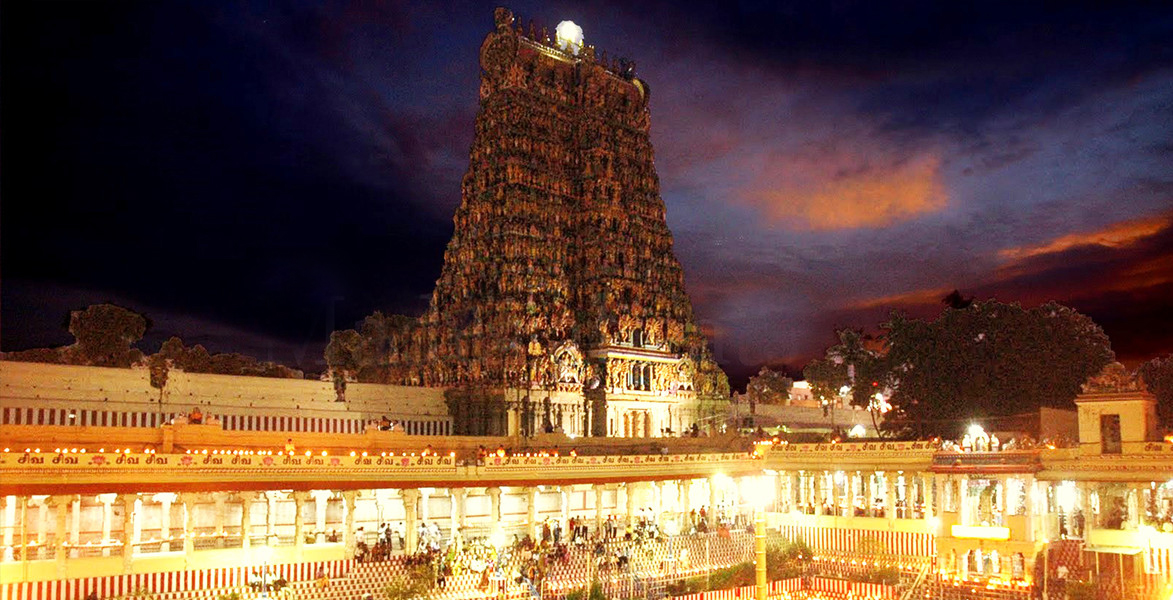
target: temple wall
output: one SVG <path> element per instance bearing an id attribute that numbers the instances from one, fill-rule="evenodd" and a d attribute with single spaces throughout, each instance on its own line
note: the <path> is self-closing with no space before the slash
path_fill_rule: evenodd
<path id="1" fill-rule="evenodd" d="M 326 381 L 186 373 L 178 370 L 171 371 L 160 403 L 160 390 L 150 387 L 148 370 L 0 361 L 0 408 L 37 407 L 139 414 L 185 414 L 197 405 L 206 413 L 221 416 L 255 417 L 259 415 L 303 419 L 365 422 L 385 416 L 398 421 L 449 422 L 443 389 L 358 383 L 347 384 L 346 402 L 337 402 L 333 384 Z"/>
<path id="2" fill-rule="evenodd" d="M 813 428 L 830 429 L 833 425 L 844 430 L 849 430 L 856 425 L 863 426 L 867 436 L 876 436 L 875 426 L 870 413 L 866 410 L 850 408 L 831 408 L 825 415 L 821 406 L 781 405 L 756 404 L 756 413 L 751 414 L 747 403 L 736 405 L 737 417 L 742 418 L 754 416 L 761 426 L 786 425 L 794 429 L 808 429 Z M 883 422 L 880 417 L 876 422 Z"/>

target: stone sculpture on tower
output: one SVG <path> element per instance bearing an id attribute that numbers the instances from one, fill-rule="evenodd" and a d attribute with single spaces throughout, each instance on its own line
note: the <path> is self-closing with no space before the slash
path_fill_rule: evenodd
<path id="1" fill-rule="evenodd" d="M 508 9 L 498 8 L 494 28 L 481 45 L 480 106 L 453 234 L 426 314 L 396 333 L 379 371 L 386 383 L 445 387 L 458 434 L 530 434 L 560 430 L 570 434 L 645 437 L 683 432 L 701 419 L 704 402 L 728 397 L 728 381 L 714 361 L 696 324 L 660 196 L 649 133 L 649 85 L 635 77 L 634 63 L 597 57 L 593 47 L 583 45 L 580 28 L 564 21 L 558 33 L 578 38 L 550 40 L 545 31 L 524 30 Z"/>

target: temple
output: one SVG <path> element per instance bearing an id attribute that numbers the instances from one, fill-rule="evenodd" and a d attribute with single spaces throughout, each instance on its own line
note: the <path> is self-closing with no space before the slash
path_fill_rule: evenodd
<path id="1" fill-rule="evenodd" d="M 957 443 L 939 440 L 802 444 L 728 436 L 643 439 L 583 438 L 537 445 L 533 438 L 426 435 L 424 415 L 395 414 L 396 420 L 414 418 L 416 434 L 383 427 L 374 417 L 357 429 L 320 415 L 337 407 L 325 382 L 317 393 L 286 399 L 287 388 L 265 388 L 253 378 L 236 378 L 238 394 L 208 395 L 215 383 L 197 378 L 185 383 L 185 402 L 199 403 L 200 423 L 184 412 L 159 412 L 153 397 L 129 390 L 121 369 L 0 362 L 0 498 L 0 590 L 4 598 L 124 597 L 140 589 L 171 600 L 200 600 L 249 591 L 256 572 L 271 569 L 303 598 L 323 600 L 375 593 L 426 556 L 456 569 L 443 586 L 428 595 L 439 600 L 540 597 L 557 599 L 598 579 L 609 598 L 661 597 L 752 559 L 753 536 L 745 531 L 756 514 L 764 517 L 771 543 L 800 543 L 809 548 L 802 577 L 782 576 L 770 582 L 772 598 L 808 589 L 823 598 L 1061 599 L 1076 581 L 1090 581 L 1102 598 L 1167 598 L 1173 586 L 1173 444 L 1157 438 L 1153 395 L 1117 371 L 1091 380 L 1077 399 L 1077 440 L 997 439 L 979 430 Z M 485 580 L 487 558 L 494 556 L 507 575 Z M 550 561 L 538 577 L 520 577 L 539 556 Z M 526 536 L 538 543 L 532 553 L 524 552 Z M 379 391 L 361 388 L 375 406 Z"/>
<path id="2" fill-rule="evenodd" d="M 1073 439 L 997 438 L 976 427 L 965 439 L 799 443 L 738 435 L 672 435 L 705 423 L 705 405 L 729 394 L 693 316 L 664 216 L 648 134 L 648 89 L 627 61 L 608 61 L 583 42 L 580 29 L 560 26 L 559 40 L 517 26 L 510 12 L 500 8 L 482 48 L 481 109 L 455 230 L 428 312 L 389 344 L 386 383 L 351 382 L 341 403 L 332 382 L 173 372 L 161 386 L 146 365 L 124 368 L 0 361 L 0 600 L 148 597 L 164 600 L 212 600 L 290 595 L 303 600 L 356 599 L 414 579 L 429 584 L 417 597 L 439 600 L 581 599 L 595 582 L 612 599 L 731 600 L 767 586 L 772 599 L 1062 600 L 1087 585 L 1098 598 L 1166 599 L 1173 595 L 1173 443 L 1159 438 L 1154 396 L 1116 364 L 1088 382 L 1077 400 Z M 759 547 L 765 564 L 767 541 L 775 551 L 758 587 L 740 585 Z"/>
<path id="3" fill-rule="evenodd" d="M 634 63 L 608 61 L 580 41 L 551 41 L 544 32 L 523 32 L 507 9 L 497 9 L 494 28 L 481 47 L 480 110 L 452 238 L 428 310 L 390 356 L 390 383 L 445 388 L 459 434 L 526 434 L 557 430 L 573 435 L 653 437 L 687 430 L 701 418 L 704 402 L 728 399 L 728 382 L 711 357 L 684 288 L 683 271 L 673 252 L 649 136 L 648 85 L 634 76 Z"/>

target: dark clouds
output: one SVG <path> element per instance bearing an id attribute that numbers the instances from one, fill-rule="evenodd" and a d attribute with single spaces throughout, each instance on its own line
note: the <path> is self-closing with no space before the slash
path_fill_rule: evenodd
<path id="1" fill-rule="evenodd" d="M 743 3 L 695 6 L 676 3 L 522 3 L 510 7 L 551 27 L 565 17 L 584 25 L 587 42 L 634 60 L 652 88 L 653 140 L 668 216 L 699 317 L 713 333 L 718 356 L 737 374 L 767 360 L 800 363 L 832 340 L 831 327 L 874 325 L 892 306 L 933 313 L 940 289 L 1031 302 L 1055 298 L 1086 311 L 1106 327 L 1120 355 L 1135 358 L 1173 350 L 1173 333 L 1160 327 L 1170 293 L 1150 272 L 1166 273 L 1167 228 L 1117 245 L 1055 243 L 1162 218 L 1173 203 L 1169 148 L 1173 147 L 1173 12 L 1157 3 Z M 3 31 L 3 348 L 20 348 L 60 339 L 61 310 L 111 298 L 153 314 L 156 338 L 178 332 L 224 350 L 238 349 L 309 367 L 328 331 L 377 309 L 412 312 L 425 307 L 451 228 L 477 107 L 477 51 L 492 22 L 492 3 L 341 2 L 320 4 L 5 3 Z"/>

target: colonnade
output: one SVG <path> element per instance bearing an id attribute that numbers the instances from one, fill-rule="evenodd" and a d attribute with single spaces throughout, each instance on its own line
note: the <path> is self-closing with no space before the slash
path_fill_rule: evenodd
<path id="1" fill-rule="evenodd" d="M 523 487 L 437 488 L 215 492 L 113 493 L 93 495 L 5 496 L 0 517 L 3 528 L 2 561 L 55 561 L 62 575 L 67 561 L 86 558 L 122 556 L 124 572 L 130 573 L 136 557 L 164 553 L 182 553 L 188 569 L 200 566 L 200 550 L 278 546 L 291 548 L 295 559 L 306 546 L 333 545 L 340 557 L 353 555 L 360 541 L 373 545 L 384 523 L 402 536 L 402 545 L 393 544 L 394 551 L 410 551 L 418 547 L 421 524 L 435 524 L 447 538 L 462 530 L 465 537 L 487 537 L 493 534 L 540 536 L 543 524 L 558 522 L 566 532 L 572 518 L 598 533 L 610 519 L 621 533 L 641 519 L 650 519 L 670 534 L 685 530 L 686 515 L 699 515 L 702 507 L 711 527 L 720 514 L 731 515 L 742 509 L 737 480 L 715 478 Z"/>
<path id="2" fill-rule="evenodd" d="M 137 557 L 161 554 L 182 555 L 187 569 L 203 566 L 202 549 L 251 549 L 264 546 L 281 547 L 284 559 L 299 561 L 305 548 L 315 546 L 338 558 L 353 556 L 360 541 L 372 546 L 386 523 L 397 533 L 394 552 L 409 552 L 419 548 L 421 532 L 437 530 L 447 539 L 460 530 L 465 539 L 499 535 L 502 542 L 521 535 L 541 536 L 543 524 L 558 523 L 566 533 L 572 519 L 599 533 L 609 521 L 621 532 L 638 521 L 649 520 L 668 534 L 688 532 L 703 513 L 708 528 L 749 514 L 768 488 L 773 490 L 765 507 L 776 523 L 857 530 L 918 532 L 934 536 L 942 570 L 961 574 L 1000 575 L 1029 568 L 1038 545 L 1052 539 L 1085 537 L 1091 529 L 1140 530 L 1173 498 L 1162 482 L 1114 483 L 1039 480 L 1030 473 L 1000 474 L 803 469 L 772 472 L 768 475 L 565 485 L 339 490 L 322 489 L 287 491 L 123 493 L 3 496 L 1 562 L 52 561 L 63 577 L 70 561 L 121 556 L 123 572 L 132 573 Z M 1002 540 L 966 539 L 949 529 L 956 525 L 988 532 L 1005 528 Z"/>

